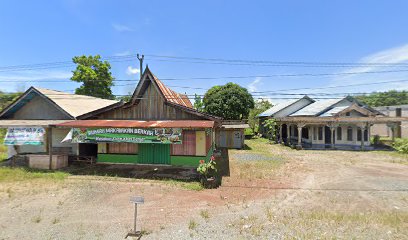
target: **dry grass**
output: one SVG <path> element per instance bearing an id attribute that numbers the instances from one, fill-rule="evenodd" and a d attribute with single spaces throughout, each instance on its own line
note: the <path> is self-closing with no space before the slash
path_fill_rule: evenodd
<path id="1" fill-rule="evenodd" d="M 242 179 L 264 179 L 269 178 L 274 176 L 277 170 L 281 167 L 284 162 L 283 157 L 275 153 L 272 146 L 267 139 L 259 138 L 254 138 L 256 139 L 246 140 L 247 148 L 244 150 L 230 150 L 231 160 L 235 163 L 230 165 L 231 172 L 235 175 Z M 257 158 L 245 160 L 234 159 L 234 155 L 239 155 L 241 154 L 250 155 L 255 154 Z"/>
<path id="2" fill-rule="evenodd" d="M 0 182 L 9 182 L 24 181 L 37 179 L 48 180 L 64 180 L 67 176 L 68 178 L 69 174 L 64 172 L 54 171 L 42 171 L 24 168 L 18 168 L 0 167 Z"/>

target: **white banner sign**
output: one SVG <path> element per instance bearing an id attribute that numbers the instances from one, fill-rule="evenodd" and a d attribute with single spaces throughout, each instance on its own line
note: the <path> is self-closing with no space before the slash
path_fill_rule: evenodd
<path id="1" fill-rule="evenodd" d="M 8 128 L 8 130 L 4 140 L 4 145 L 43 145 L 44 141 L 45 129 L 41 127 L 14 127 L 12 128 Z"/>

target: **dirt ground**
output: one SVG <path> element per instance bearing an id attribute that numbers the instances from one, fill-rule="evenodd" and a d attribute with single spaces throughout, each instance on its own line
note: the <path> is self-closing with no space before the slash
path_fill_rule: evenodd
<path id="1" fill-rule="evenodd" d="M 176 181 L 166 181 L 94 176 L 70 176 L 64 180 L 52 180 L 8 181 L 0 182 L 0 239 L 123 239 L 132 227 L 134 209 L 128 198 L 137 194 L 145 197 L 145 203 L 139 207 L 139 226 L 145 234 L 142 239 L 408 239 L 408 158 L 399 154 L 384 152 L 312 151 L 298 151 L 278 145 L 272 145 L 260 140 L 249 140 L 247 150 L 230 150 L 231 176 L 223 179 L 223 185 L 218 189 L 196 191 Z"/>

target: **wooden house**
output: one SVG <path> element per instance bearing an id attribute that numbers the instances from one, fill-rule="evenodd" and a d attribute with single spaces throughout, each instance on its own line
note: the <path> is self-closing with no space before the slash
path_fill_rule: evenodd
<path id="1" fill-rule="evenodd" d="M 177 93 L 166 86 L 147 67 L 144 72 L 129 102 L 107 107 L 90 112 L 82 116 L 80 120 L 73 121 L 55 125 L 60 128 L 67 128 L 82 129 L 88 133 L 93 130 L 106 133 L 108 130 L 111 134 L 109 139 L 100 137 L 95 141 L 98 146 L 97 162 L 104 163 L 160 164 L 178 166 L 197 166 L 200 160 L 207 160 L 212 156 L 214 148 L 215 131 L 220 125 L 220 118 L 204 113 L 195 110 L 187 96 Z M 165 133 L 170 133 L 178 132 L 177 142 L 159 140 L 157 133 Z M 119 138 L 112 133 L 126 130 L 130 133 L 136 133 L 133 137 L 128 134 L 126 138 Z M 146 140 L 146 136 L 140 136 L 146 131 L 154 131 L 155 139 Z"/>

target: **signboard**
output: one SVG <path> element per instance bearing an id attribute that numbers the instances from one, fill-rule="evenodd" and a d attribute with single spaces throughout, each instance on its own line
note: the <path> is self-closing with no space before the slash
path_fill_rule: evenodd
<path id="1" fill-rule="evenodd" d="M 76 128 L 71 131 L 72 136 L 70 136 L 71 142 L 76 143 L 83 143 L 114 142 L 121 143 L 119 142 L 132 143 L 154 143 L 177 144 L 182 144 L 182 128 L 153 128 L 149 129 L 135 128 L 102 128 L 80 129 Z"/>
<path id="2" fill-rule="evenodd" d="M 4 140 L 4 145 L 43 145 L 44 141 L 45 129 L 41 127 L 11 127 L 13 128 L 8 128 L 8 130 Z"/>

